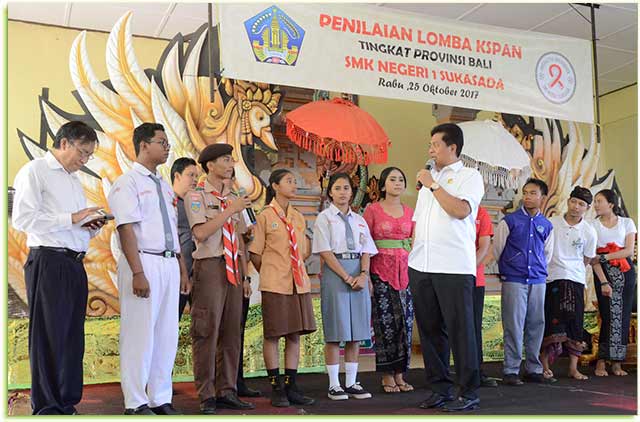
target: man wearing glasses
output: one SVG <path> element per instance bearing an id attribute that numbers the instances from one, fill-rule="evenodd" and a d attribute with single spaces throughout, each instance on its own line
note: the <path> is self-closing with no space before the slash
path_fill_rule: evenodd
<path id="1" fill-rule="evenodd" d="M 131 169 L 116 180 L 108 196 L 108 201 L 115 218 L 122 253 L 118 260 L 118 284 L 121 316 L 119 349 L 120 355 L 121 383 L 125 404 L 125 414 L 160 415 L 173 415 L 180 414 L 172 407 L 172 373 L 178 342 L 178 306 L 179 290 L 187 295 L 189 287 L 188 274 L 182 258 L 179 254 L 180 244 L 177 229 L 177 214 L 174 205 L 174 194 L 170 185 L 163 180 L 156 168 L 167 161 L 169 153 L 169 144 L 162 124 L 144 123 L 134 129 L 133 138 L 136 160 Z"/>
<path id="2" fill-rule="evenodd" d="M 96 132 L 83 122 L 73 121 L 61 126 L 54 139 L 53 148 L 41 158 L 34 159 L 21 168 L 16 177 L 12 221 L 14 228 L 27 234 L 27 244 L 30 250 L 24 267 L 29 309 L 29 351 L 31 375 L 31 399 L 33 414 L 76 414 L 75 406 L 81 401 L 83 383 L 84 326 L 88 292 L 87 277 L 83 262 L 90 240 L 105 223 L 106 219 L 87 219 L 100 208 L 87 206 L 87 200 L 77 173 L 92 156 L 98 142 Z"/>

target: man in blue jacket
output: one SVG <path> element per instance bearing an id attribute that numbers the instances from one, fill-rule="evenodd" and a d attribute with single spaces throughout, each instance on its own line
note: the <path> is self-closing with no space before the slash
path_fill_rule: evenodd
<path id="1" fill-rule="evenodd" d="M 526 358 L 524 380 L 532 382 L 554 382 L 554 378 L 545 378 L 539 356 L 545 325 L 544 314 L 545 286 L 547 275 L 547 266 L 550 261 L 553 248 L 552 224 L 541 212 L 541 207 L 548 192 L 548 187 L 542 180 L 530 178 L 523 187 L 522 207 L 505 217 L 498 225 L 494 239 L 494 255 L 498 261 L 501 284 L 501 301 L 504 344 L 503 383 L 516 386 L 524 384 L 519 376 L 522 353 L 522 345 L 524 340 Z"/>

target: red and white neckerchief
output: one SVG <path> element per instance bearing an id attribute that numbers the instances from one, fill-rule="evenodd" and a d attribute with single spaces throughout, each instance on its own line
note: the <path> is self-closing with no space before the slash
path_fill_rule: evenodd
<path id="1" fill-rule="evenodd" d="M 285 225 L 289 235 L 289 239 L 291 263 L 294 281 L 297 286 L 302 287 L 303 285 L 302 269 L 301 268 L 302 262 L 300 258 L 294 229 L 293 225 L 286 218 L 282 210 L 278 209 L 271 203 L 270 206 Z"/>
<path id="2" fill-rule="evenodd" d="M 239 275 L 238 248 L 239 250 L 238 240 L 231 217 L 226 220 L 222 228 L 224 254 L 226 266 L 226 273 L 228 282 L 233 285 L 237 285 L 237 279 Z M 224 212 L 228 205 L 227 198 L 222 196 L 221 194 L 214 190 L 210 191 L 220 202 L 221 211 Z"/>

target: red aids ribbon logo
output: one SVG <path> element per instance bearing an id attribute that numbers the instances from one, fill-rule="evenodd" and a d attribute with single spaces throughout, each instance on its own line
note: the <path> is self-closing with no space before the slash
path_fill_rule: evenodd
<path id="1" fill-rule="evenodd" d="M 541 56 L 536 65 L 536 81 L 539 89 L 543 96 L 549 101 L 555 104 L 563 104 L 569 101 L 575 93 L 576 85 L 576 76 L 572 65 L 566 57 L 556 52 L 550 52 Z"/>

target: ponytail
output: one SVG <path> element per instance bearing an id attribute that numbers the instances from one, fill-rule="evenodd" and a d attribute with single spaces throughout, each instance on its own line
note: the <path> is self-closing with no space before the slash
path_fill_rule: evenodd
<path id="1" fill-rule="evenodd" d="M 286 169 L 275 169 L 271 174 L 269 178 L 268 185 L 266 193 L 266 200 L 265 205 L 267 205 L 274 199 L 276 195 L 275 191 L 272 186 L 272 184 L 279 184 L 282 178 L 288 174 L 294 174 L 290 170 Z"/>

